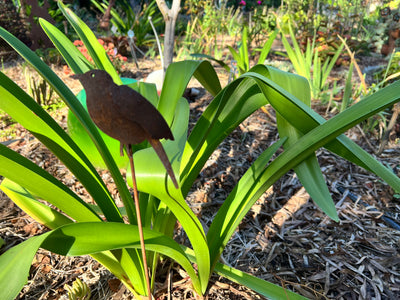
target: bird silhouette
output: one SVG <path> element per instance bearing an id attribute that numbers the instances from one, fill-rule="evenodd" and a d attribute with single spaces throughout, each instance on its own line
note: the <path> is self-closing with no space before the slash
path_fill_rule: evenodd
<path id="1" fill-rule="evenodd" d="M 173 134 L 165 120 L 158 110 L 143 96 L 128 86 L 115 84 L 110 76 L 106 71 L 100 70 L 92 70 L 82 74 L 77 74 L 70 76 L 80 81 L 86 92 L 86 99 L 88 111 L 90 116 L 99 129 L 100 129 L 106 134 L 120 141 L 120 152 L 122 157 L 125 145 L 128 155 L 132 155 L 132 149 L 131 145 L 138 144 L 147 140 L 154 149 L 163 164 L 175 187 L 179 187 L 167 155 L 159 139 L 165 139 L 174 140 Z"/>

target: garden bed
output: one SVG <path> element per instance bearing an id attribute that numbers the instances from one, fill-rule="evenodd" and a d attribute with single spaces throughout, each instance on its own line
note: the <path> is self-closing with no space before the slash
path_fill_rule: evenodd
<path id="1" fill-rule="evenodd" d="M 400 299 L 400 232 L 384 221 L 383 215 L 400 224 L 400 202 L 392 190 L 373 175 L 322 149 L 317 152 L 318 158 L 338 211 L 340 222 L 336 223 L 319 210 L 303 190 L 294 173 L 286 174 L 256 203 L 241 224 L 226 248 L 221 259 L 227 264 L 313 299 Z M 216 150 L 195 182 L 187 200 L 193 211 L 197 214 L 206 230 L 216 212 L 238 180 L 257 157 L 277 139 L 274 112 L 266 106 L 266 110 L 259 110 L 237 128 Z M 63 285 L 70 284 L 78 277 L 92 289 L 92 299 L 132 299 L 130 293 L 103 267 L 89 257 L 63 257 L 40 249 L 36 256 L 31 269 L 28 283 L 17 299 L 65 299 L 66 291 Z M 17 125 L 10 131 L 10 125 L 2 124 L 1 130 L 11 134 L 2 137 L 1 142 L 13 140 L 7 143 L 9 147 L 29 158 L 66 184 L 76 193 L 90 201 L 84 189 L 75 178 L 53 155 L 25 130 Z M 38 224 L 12 203 L 5 195 L 1 193 L 0 212 L 0 235 L 6 242 L 2 252 L 31 236 L 46 232 L 46 228 Z M 156 299 L 194 299 L 188 277 L 179 267 L 167 260 L 161 265 L 154 294 Z M 246 288 L 231 283 L 217 276 L 212 276 L 208 299 L 263 299 Z M 378 159 L 398 174 L 400 170 L 399 161 L 400 145 L 390 140 L 386 149 Z M 194 82 L 190 85 L 200 89 L 199 97 L 190 99 L 191 117 L 190 122 L 192 126 L 212 98 Z M 379 148 L 379 140 L 356 127 L 348 132 L 348 136 L 369 152 Z M 26 86 L 21 75 L 21 66 L 17 64 L 5 69 L 5 73 L 22 87 Z M 80 84 L 65 74 L 61 68 L 55 68 L 56 72 L 76 94 L 81 88 Z M 142 77 L 160 66 L 156 63 L 149 61 L 140 61 Z M 61 125 L 66 128 L 66 107 L 52 113 Z M 118 194 L 108 173 L 100 171 L 107 185 L 117 199 Z M 178 229 L 175 238 L 184 244 L 186 238 L 184 233 Z M 226 74 L 218 67 L 223 81 L 227 80 Z M 355 202 L 350 199 L 355 195 Z"/>

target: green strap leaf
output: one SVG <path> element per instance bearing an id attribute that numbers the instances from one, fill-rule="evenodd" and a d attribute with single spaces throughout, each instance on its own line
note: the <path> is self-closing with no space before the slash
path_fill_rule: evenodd
<path id="1" fill-rule="evenodd" d="M 198 219 L 186 203 L 180 190 L 175 188 L 172 182 L 167 175 L 164 167 L 152 147 L 135 152 L 134 157 L 135 170 L 137 177 L 138 190 L 145 193 L 150 194 L 161 200 L 172 212 L 185 230 L 195 252 L 199 262 L 198 267 L 202 294 L 206 290 L 210 273 L 210 263 L 205 234 L 201 224 Z M 173 170 L 179 169 L 181 161 L 181 157 L 185 144 L 186 140 L 189 116 L 189 106 L 186 100 L 181 98 L 176 108 L 175 120 L 171 129 L 175 137 L 175 141 L 165 141 L 162 143 L 165 150 L 170 159 Z M 127 178 L 128 182 L 131 182 L 130 173 L 128 171 Z"/>
<path id="2" fill-rule="evenodd" d="M 335 221 L 339 220 L 334 202 L 332 198 L 319 165 L 316 155 L 312 153 L 312 155 L 299 164 L 294 169 L 300 181 L 316 204 L 330 217 Z M 310 108 L 311 102 L 311 97 L 309 85 L 305 78 L 294 74 L 286 73 L 276 70 L 278 69 L 269 68 L 268 76 L 273 82 L 277 83 L 287 91 L 296 97 Z M 279 135 L 283 137 L 288 137 L 288 140 L 283 147 L 286 149 L 295 143 L 303 134 L 294 127 L 284 118 L 277 112 L 277 124 Z M 259 85 L 263 91 L 267 88 L 261 82 Z M 280 101 L 284 101 L 283 99 L 279 99 Z"/>
<path id="3" fill-rule="evenodd" d="M 12 181 L 7 178 L 4 178 L 0 185 L 0 189 L 16 204 L 31 217 L 40 223 L 44 225 L 49 228 L 53 229 L 66 224 L 74 222 L 64 215 L 52 208 L 38 201 L 28 190 L 16 183 Z"/>
<path id="4" fill-rule="evenodd" d="M 183 193 L 186 194 L 211 154 L 227 135 L 231 132 L 246 118 L 252 113 L 266 103 L 265 97 L 261 94 L 257 85 L 249 81 L 235 80 L 217 95 L 204 112 L 193 129 L 188 139 L 182 158 L 182 169 L 181 173 L 182 189 Z"/>
<path id="5" fill-rule="evenodd" d="M 58 1 L 58 5 L 61 11 L 67 19 L 77 33 L 80 38 L 86 47 L 95 64 L 97 68 L 107 71 L 112 77 L 114 82 L 118 84 L 123 84 L 119 76 L 111 62 L 104 48 L 98 41 L 96 37 L 89 27 L 74 13 L 61 2 L 63 1 Z"/>
<path id="6" fill-rule="evenodd" d="M 264 64 L 265 61 L 272 47 L 274 41 L 279 31 L 278 29 L 277 29 L 272 32 L 267 41 L 264 45 L 260 53 L 260 56 L 258 60 L 257 64 Z"/>
<path id="7" fill-rule="evenodd" d="M 128 224 L 107 222 L 88 223 L 74 223 L 65 225 L 45 234 L 34 237 L 10 249 L 0 256 L 0 298 L 5 300 L 14 299 L 27 280 L 31 263 L 35 254 L 39 247 L 44 248 L 55 253 L 69 256 L 94 254 L 95 257 L 103 251 L 125 248 L 140 249 L 140 240 L 137 226 Z M 184 268 L 191 278 L 195 290 L 200 293 L 200 285 L 198 278 L 190 261 L 180 245 L 171 238 L 167 236 L 145 228 L 143 231 L 146 249 L 150 251 L 155 251 L 172 258 Z M 113 257 L 109 259 L 113 262 Z"/>
<path id="8" fill-rule="evenodd" d="M 93 68 L 93 66 L 77 48 L 60 30 L 50 23 L 44 19 L 40 18 L 39 22 L 46 34 L 50 39 L 63 57 L 68 65 L 75 74 L 85 73 L 86 72 Z"/>
<path id="9" fill-rule="evenodd" d="M 33 237 L 25 241 L 10 249 L 0 256 L 0 298 L 6 300 L 14 300 L 18 295 L 20 291 L 26 283 L 28 279 L 30 267 L 34 257 L 41 244 L 47 237 L 50 234 L 48 233 L 42 235 Z"/>
<path id="10" fill-rule="evenodd" d="M 250 71 L 242 76 L 249 77 L 260 80 L 264 84 L 260 86 L 268 99 L 269 103 L 294 127 L 304 134 L 327 121 L 314 111 L 295 97 L 266 77 L 261 75 L 265 70 L 258 73 L 253 72 L 268 67 L 262 66 L 257 66 Z M 400 82 L 396 82 L 367 97 L 333 118 L 340 120 L 332 123 L 343 132 L 371 116 L 400 101 Z M 358 165 L 374 173 L 380 177 L 393 187 L 396 191 L 399 190 L 399 178 L 390 170 L 386 168 L 374 158 L 344 135 L 338 135 L 336 139 L 325 143 L 323 146 L 329 150 Z M 264 83 L 271 88 L 265 88 Z M 284 97 L 278 96 L 283 95 Z"/>
<path id="11" fill-rule="evenodd" d="M 180 61 L 172 64 L 168 67 L 162 89 L 158 106 L 158 109 L 170 126 L 174 116 L 176 106 L 178 101 L 182 96 L 193 74 L 199 81 L 212 95 L 216 95 L 221 89 L 220 81 L 214 69 L 208 61 Z"/>
<path id="12" fill-rule="evenodd" d="M 122 218 L 118 211 L 109 191 L 93 166 L 80 149 L 57 123 L 46 111 L 9 78 L 0 72 L 0 95 L 2 100 L 0 104 L 0 108 L 6 112 L 37 138 L 63 162 L 80 181 L 98 204 L 103 211 L 108 220 L 122 222 Z"/>
<path id="13" fill-rule="evenodd" d="M 100 217 L 83 201 L 80 198 L 64 185 L 44 170 L 29 160 L 17 153 L 0 144 L 0 174 L 5 177 L 6 177 L 24 187 L 36 196 L 53 204 L 72 218 L 78 221 L 101 221 Z"/>
<path id="14" fill-rule="evenodd" d="M 256 277 L 234 268 L 225 265 L 220 263 L 217 263 L 215 270 L 216 273 L 234 282 L 244 285 L 260 294 L 269 299 L 280 300 L 303 300 L 308 299 L 289 290 L 269 282 Z"/>

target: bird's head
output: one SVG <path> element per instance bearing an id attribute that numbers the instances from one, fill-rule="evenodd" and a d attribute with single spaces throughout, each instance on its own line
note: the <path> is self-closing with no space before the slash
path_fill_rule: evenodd
<path id="1" fill-rule="evenodd" d="M 91 70 L 83 74 L 75 74 L 70 76 L 71 78 L 79 80 L 85 88 L 92 87 L 97 89 L 98 88 L 104 88 L 108 86 L 109 84 L 113 82 L 112 78 L 106 71 L 102 70 Z"/>

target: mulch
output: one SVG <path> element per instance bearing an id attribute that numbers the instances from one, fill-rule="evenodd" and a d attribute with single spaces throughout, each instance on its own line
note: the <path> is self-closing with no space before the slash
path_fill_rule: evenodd
<path id="1" fill-rule="evenodd" d="M 385 221 L 385 217 L 400 225 L 400 204 L 398 196 L 377 177 L 321 148 L 317 153 L 322 170 L 332 194 L 340 219 L 337 223 L 328 218 L 312 201 L 293 172 L 286 174 L 258 200 L 244 219 L 221 256 L 224 263 L 299 293 L 311 299 L 400 299 L 400 231 Z M 272 109 L 267 106 L 264 111 L 260 109 L 234 130 L 212 155 L 194 184 L 187 200 L 192 209 L 199 217 L 205 229 L 209 227 L 216 212 L 236 183 L 252 163 L 278 136 Z M 113 276 L 110 272 L 88 256 L 76 257 L 64 257 L 39 249 L 31 268 L 28 283 L 16 299 L 66 299 L 65 283 L 69 285 L 78 277 L 89 286 L 92 292 L 92 299 L 132 299 L 131 295 Z M 70 172 L 59 162 L 57 158 L 21 127 L 13 126 L 12 136 L 2 136 L 0 141 L 13 140 L 9 147 L 27 157 L 58 178 L 86 200 L 91 201 L 85 190 Z M 46 228 L 32 220 L 4 195 L 0 193 L 0 236 L 6 241 L 1 253 L 31 236 L 46 232 Z M 155 293 L 156 299 L 195 299 L 185 273 L 175 264 L 165 261 L 160 265 Z M 250 290 L 215 275 L 211 279 L 208 299 L 265 299 Z M 380 140 L 375 135 L 362 133 L 357 126 L 345 134 L 371 153 L 379 147 Z M 377 158 L 398 174 L 400 147 L 396 140 L 390 140 L 384 152 Z M 191 116 L 191 127 L 211 100 L 210 96 L 193 81 L 192 85 L 200 89 L 200 96 L 190 100 Z M 6 74 L 24 86 L 24 80 L 21 75 L 21 68 L 18 64 L 6 69 Z M 81 87 L 55 66 L 56 73 L 77 93 Z M 57 121 L 66 129 L 66 108 L 53 114 Z M 106 172 L 102 170 L 101 174 L 110 190 L 118 197 L 114 184 Z M 157 63 L 140 61 L 144 65 L 142 75 L 159 67 Z M 185 241 L 185 233 L 178 230 L 175 237 L 180 241 Z M 1 130 L 7 130 L 13 125 L 1 124 Z M 226 81 L 226 74 L 221 73 L 222 78 Z"/>

